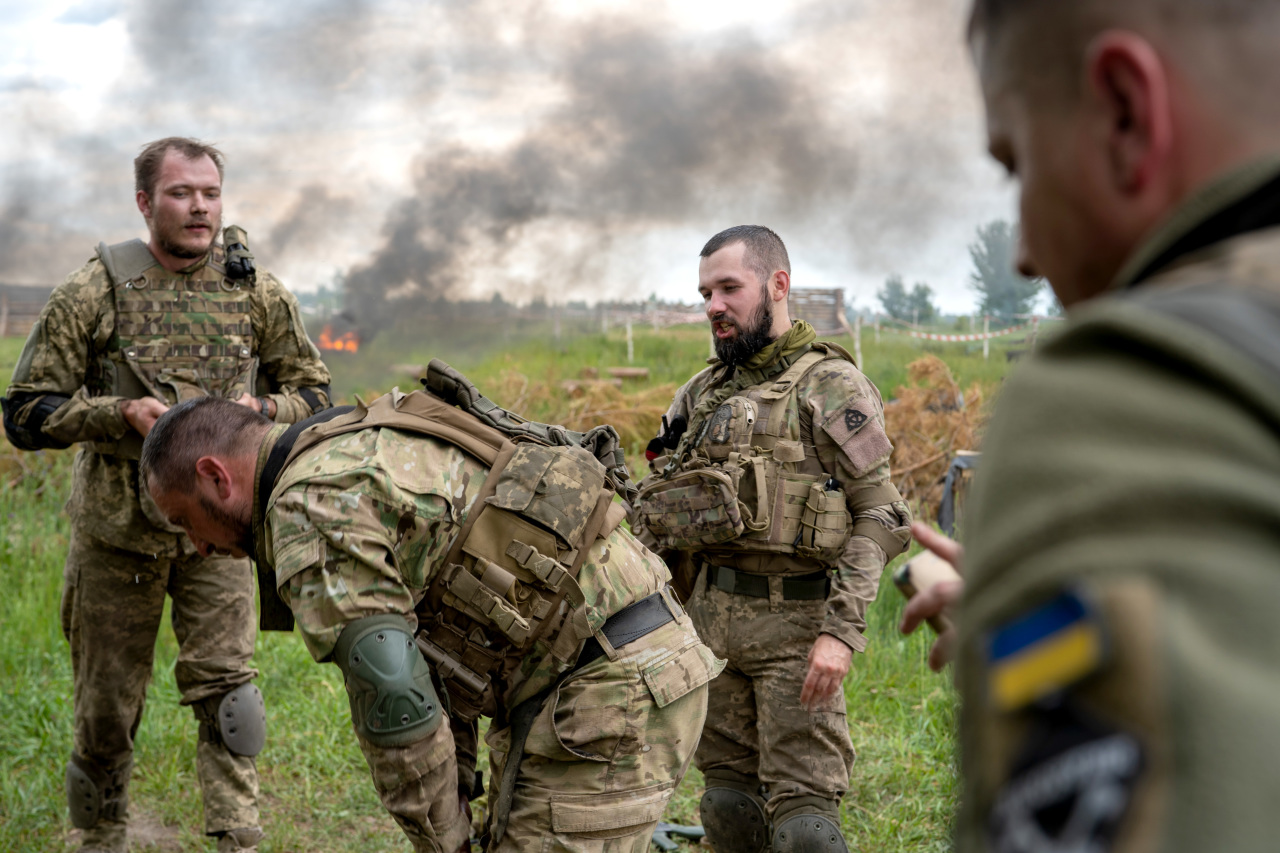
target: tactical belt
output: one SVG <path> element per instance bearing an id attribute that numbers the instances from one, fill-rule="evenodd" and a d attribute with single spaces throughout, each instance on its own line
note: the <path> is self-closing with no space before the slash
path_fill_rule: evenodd
<path id="1" fill-rule="evenodd" d="M 730 567 L 705 564 L 709 584 L 729 593 L 759 598 L 769 598 L 769 576 L 744 573 Z M 824 570 L 806 575 L 783 577 L 782 590 L 784 600 L 825 600 L 830 590 L 830 578 Z"/>
<path id="2" fill-rule="evenodd" d="M 504 836 L 519 767 L 527 738 L 533 723 L 546 701 L 570 675 L 606 654 L 598 640 L 593 635 L 585 643 L 574 666 L 560 675 L 551 686 L 518 704 L 509 714 L 511 741 L 491 813 L 490 836 L 484 847 L 497 846 Z M 635 641 L 676 619 L 676 615 L 670 608 L 675 601 L 659 592 L 651 595 L 619 611 L 607 619 L 600 631 L 616 649 Z"/>

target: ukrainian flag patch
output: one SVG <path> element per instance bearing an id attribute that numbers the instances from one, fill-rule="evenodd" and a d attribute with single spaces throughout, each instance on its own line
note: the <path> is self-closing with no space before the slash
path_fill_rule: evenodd
<path id="1" fill-rule="evenodd" d="M 992 631 L 987 640 L 989 692 L 993 706 L 1002 711 L 1018 710 L 1070 686 L 1099 669 L 1104 661 L 1106 649 L 1103 627 L 1086 599 L 1076 592 L 1068 591 Z"/>

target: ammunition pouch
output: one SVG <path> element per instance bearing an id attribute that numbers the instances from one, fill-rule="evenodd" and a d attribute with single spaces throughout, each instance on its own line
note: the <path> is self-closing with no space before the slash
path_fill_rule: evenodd
<path id="1" fill-rule="evenodd" d="M 662 549 L 695 550 L 700 547 L 728 542 L 743 534 L 745 526 L 738 498 L 738 484 L 743 470 L 707 466 L 679 472 L 668 479 L 645 480 L 640 487 L 637 500 L 637 525 L 649 529 Z"/>

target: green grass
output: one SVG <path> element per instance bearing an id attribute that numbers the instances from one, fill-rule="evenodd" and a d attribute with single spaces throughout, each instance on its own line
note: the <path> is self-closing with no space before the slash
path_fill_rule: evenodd
<path id="1" fill-rule="evenodd" d="M 0 812 L 0 850 L 70 850 L 61 774 L 71 747 L 71 681 L 69 659 L 58 621 L 61 573 L 69 527 L 62 508 L 69 479 L 69 451 L 24 456 L 34 476 L 0 494 L 0 571 L 7 591 L 0 604 Z M 859 756 L 841 814 L 852 849 L 867 851 L 939 851 L 947 849 L 957 794 L 954 735 L 957 703 L 947 676 L 932 673 L 925 664 L 929 639 L 924 633 L 905 639 L 895 631 L 903 603 L 886 575 L 869 616 L 869 650 L 856 658 L 845 684 L 850 730 Z M 259 761 L 267 838 L 262 851 L 408 851 L 410 846 L 379 805 L 352 733 L 339 671 L 313 663 L 297 635 L 260 634 L 254 664 L 263 672 L 259 684 L 267 698 L 270 734 Z M 148 706 L 139 734 L 131 812 L 154 828 L 155 843 L 135 849 L 188 851 L 212 849 L 201 833 L 201 805 L 194 769 L 196 726 L 188 710 L 180 708 L 172 671 L 177 649 L 170 629 L 161 629 Z M 411 378 L 390 375 L 385 365 L 446 357 L 484 388 L 494 386 L 504 371 L 517 371 L 542 382 L 575 376 L 583 365 L 604 368 L 627 364 L 624 333 L 617 328 L 608 335 L 587 334 L 555 341 L 532 334 L 499 355 L 464 346 L 454 358 L 441 341 L 411 344 L 374 341 L 353 358 L 333 358 L 336 392 L 348 401 L 354 392 L 381 393 L 395 384 L 408 389 Z M 947 360 L 963 387 L 974 380 L 993 387 L 1007 371 L 1002 341 L 993 346 L 990 362 L 956 344 L 926 344 L 884 335 L 878 347 L 869 331 L 863 345 L 867 372 L 889 398 L 906 377 L 905 364 L 933 347 Z M 633 388 L 681 382 L 702 365 L 708 343 L 703 327 L 676 328 L 659 333 L 635 327 L 636 365 L 650 367 L 651 377 Z M 695 824 L 701 780 L 692 770 L 668 808 L 668 820 Z M 23 341 L 0 338 L 0 374 L 8 376 Z"/>

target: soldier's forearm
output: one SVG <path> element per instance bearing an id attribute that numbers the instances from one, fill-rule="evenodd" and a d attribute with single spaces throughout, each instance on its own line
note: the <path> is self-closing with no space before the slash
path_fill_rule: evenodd
<path id="1" fill-rule="evenodd" d="M 89 396 L 86 390 L 82 388 L 46 416 L 41 428 L 43 434 L 56 442 L 66 445 L 89 441 L 116 441 L 131 429 L 120 407 L 125 398 L 113 396 Z"/>
<path id="2" fill-rule="evenodd" d="M 273 420 L 278 423 L 295 423 L 332 406 L 329 385 L 294 388 L 286 386 L 276 393 L 264 395 L 274 406 Z"/>

